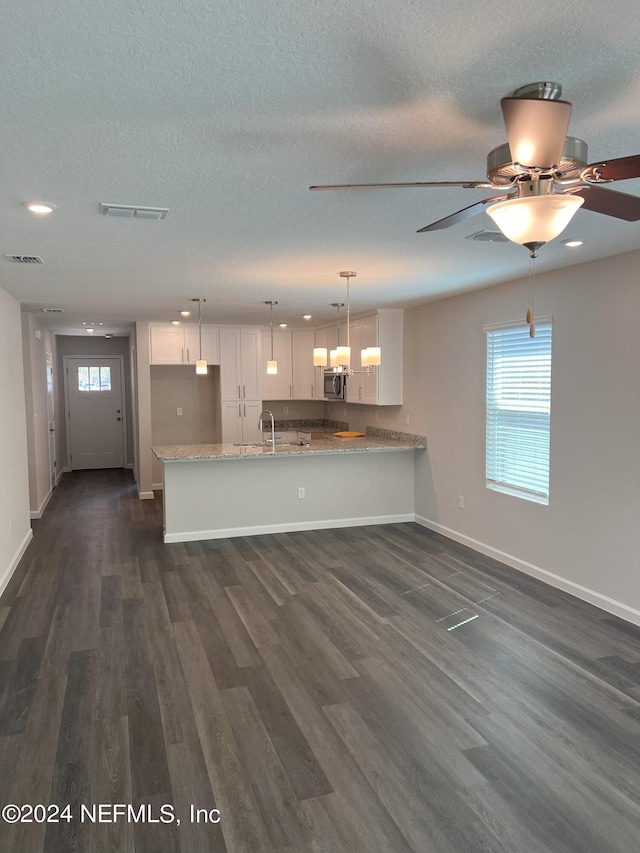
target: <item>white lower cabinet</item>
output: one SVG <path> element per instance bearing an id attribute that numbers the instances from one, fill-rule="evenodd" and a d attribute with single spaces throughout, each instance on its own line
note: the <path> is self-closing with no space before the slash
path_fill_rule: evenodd
<path id="1" fill-rule="evenodd" d="M 262 434 L 258 428 L 259 417 L 262 407 L 262 403 L 258 401 L 225 401 L 221 402 L 222 434 L 223 443 L 228 444 L 253 443 L 262 441 Z"/>

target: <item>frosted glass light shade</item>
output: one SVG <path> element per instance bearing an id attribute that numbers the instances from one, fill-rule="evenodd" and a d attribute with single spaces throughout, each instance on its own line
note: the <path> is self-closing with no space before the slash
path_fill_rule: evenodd
<path id="1" fill-rule="evenodd" d="M 208 373 L 207 360 L 196 360 L 196 374 L 201 375 L 205 375 Z"/>
<path id="2" fill-rule="evenodd" d="M 549 242 L 560 234 L 583 203 L 584 199 L 575 195 L 549 195 L 544 195 L 512 199 L 498 203 L 487 208 L 487 212 L 505 236 L 513 242 L 520 244 Z"/>
<path id="3" fill-rule="evenodd" d="M 314 367 L 327 367 L 327 348 L 320 348 L 314 348 L 313 353 L 313 361 Z"/>
<path id="4" fill-rule="evenodd" d="M 379 366 L 381 363 L 381 348 L 377 346 L 373 347 L 367 347 L 368 358 L 367 363 L 370 366 Z"/>
<path id="5" fill-rule="evenodd" d="M 368 349 L 362 349 L 361 352 L 361 366 L 364 367 L 368 367 L 369 365 L 369 353 Z"/>
<path id="6" fill-rule="evenodd" d="M 334 367 L 338 366 L 338 362 L 337 351 L 336 349 L 332 349 L 331 351 L 330 349 L 330 367 Z"/>
<path id="7" fill-rule="evenodd" d="M 267 371 L 266 369 L 267 374 L 274 375 L 278 373 L 277 366 L 277 360 L 268 360 L 267 363 Z"/>
<path id="8" fill-rule="evenodd" d="M 350 367 L 351 348 L 347 346 L 337 346 L 337 363 L 341 366 Z"/>

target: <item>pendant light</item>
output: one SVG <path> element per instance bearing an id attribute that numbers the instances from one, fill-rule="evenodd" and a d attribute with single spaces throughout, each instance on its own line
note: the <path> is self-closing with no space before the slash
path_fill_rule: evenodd
<path id="1" fill-rule="evenodd" d="M 347 340 L 346 345 L 340 345 L 340 308 L 344 307 L 345 303 L 331 303 L 337 310 L 337 319 L 338 333 L 336 349 L 329 351 L 329 366 L 336 372 L 344 373 L 351 376 L 355 373 L 371 373 L 373 368 L 381 364 L 381 348 L 377 346 L 363 348 L 360 353 L 362 370 L 351 369 L 350 325 L 350 280 L 358 274 L 353 271 L 340 271 L 339 276 L 347 279 L 346 310 L 346 330 Z M 313 350 L 313 362 L 315 367 L 327 367 L 327 348 L 320 347 Z"/>
<path id="2" fill-rule="evenodd" d="M 277 362 L 274 358 L 273 326 L 273 306 L 279 303 L 276 301 L 265 301 L 264 305 L 270 305 L 270 329 L 271 351 L 271 358 L 267 362 L 266 373 L 272 375 L 276 375 L 278 371 L 277 368 Z"/>
<path id="3" fill-rule="evenodd" d="M 199 343 L 199 357 L 196 363 L 196 374 L 201 375 L 205 375 L 208 373 L 208 369 L 206 360 L 202 358 L 202 340 L 201 317 L 201 306 L 204 301 L 205 303 L 207 299 L 197 298 L 191 300 L 198 303 L 198 321 Z"/>

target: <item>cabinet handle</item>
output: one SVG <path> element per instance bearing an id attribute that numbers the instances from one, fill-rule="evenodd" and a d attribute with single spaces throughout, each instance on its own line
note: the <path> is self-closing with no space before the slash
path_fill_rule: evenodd
<path id="1" fill-rule="evenodd" d="M 187 348 L 187 363 L 190 363 L 190 351 L 188 347 Z"/>
<path id="2" fill-rule="evenodd" d="M 181 350 L 181 360 L 183 364 L 184 362 L 184 347 L 182 347 Z"/>
<path id="3" fill-rule="evenodd" d="M 246 402 L 244 405 L 244 416 L 246 419 Z"/>
<path id="4" fill-rule="evenodd" d="M 241 398 L 241 387 L 239 383 L 238 388 L 238 398 Z"/>
<path id="5" fill-rule="evenodd" d="M 238 404 L 239 408 L 239 417 L 242 417 L 242 414 L 241 403 Z"/>
<path id="6" fill-rule="evenodd" d="M 242 398 L 245 399 L 246 397 L 246 393 L 245 386 L 243 383 L 242 388 Z"/>
<path id="7" fill-rule="evenodd" d="M 313 398 L 315 396 L 314 391 L 314 386 L 312 383 L 311 388 L 311 397 Z"/>
<path id="8" fill-rule="evenodd" d="M 289 395 L 291 399 L 293 395 L 292 394 L 292 386 L 290 383 L 290 391 Z"/>

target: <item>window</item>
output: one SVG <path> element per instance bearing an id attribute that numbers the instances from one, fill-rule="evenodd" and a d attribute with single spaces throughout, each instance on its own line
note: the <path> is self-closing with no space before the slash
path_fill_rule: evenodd
<path id="1" fill-rule="evenodd" d="M 110 367 L 86 366 L 78 367 L 78 391 L 111 391 L 111 386 Z"/>
<path id="2" fill-rule="evenodd" d="M 549 472 L 552 326 L 550 316 L 536 321 L 536 337 L 530 338 L 528 326 L 508 324 L 484 327 L 487 337 L 486 441 L 486 484 L 488 488 L 545 504 L 549 504 Z"/>

